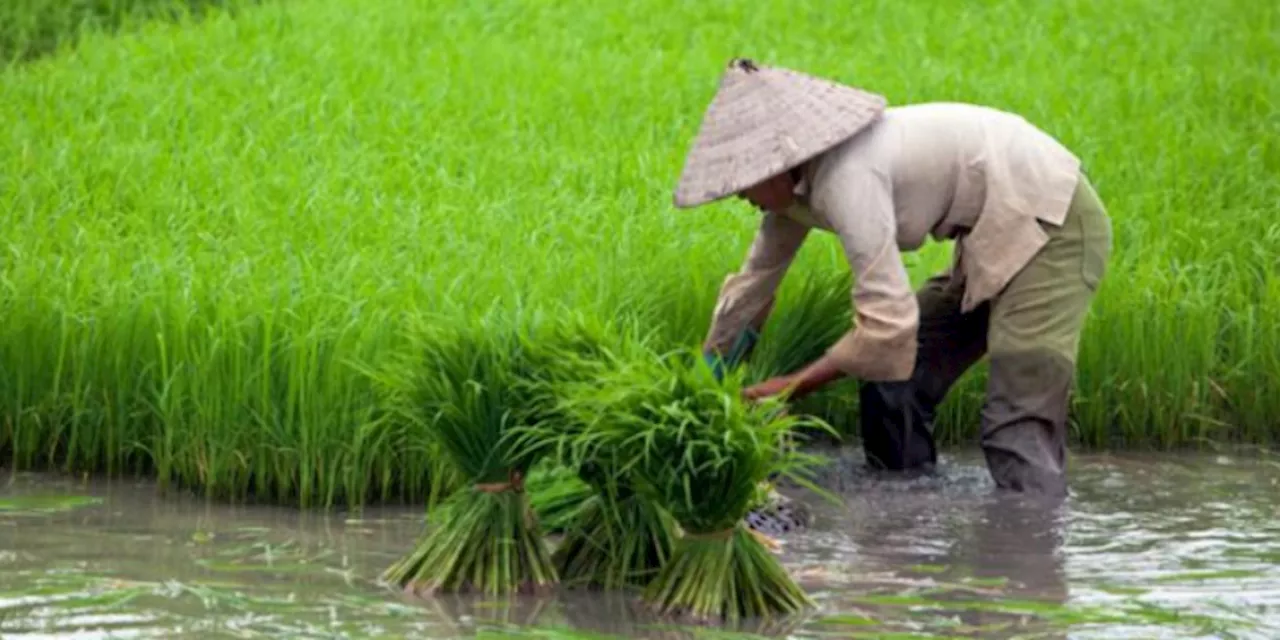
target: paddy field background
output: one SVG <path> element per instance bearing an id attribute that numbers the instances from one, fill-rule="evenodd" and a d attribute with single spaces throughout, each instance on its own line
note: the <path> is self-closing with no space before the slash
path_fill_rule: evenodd
<path id="1" fill-rule="evenodd" d="M 5 230 L 0 268 L 0 455 L 15 468 L 145 473 L 221 496 L 257 495 L 304 504 L 424 497 L 431 463 L 408 429 L 379 415 L 365 371 L 406 348 L 407 328 L 420 323 L 466 324 L 487 313 L 511 320 L 568 315 L 640 327 L 659 348 L 694 346 L 701 340 L 721 278 L 739 265 L 756 226 L 757 214 L 736 203 L 677 213 L 670 196 L 684 151 L 726 60 L 740 54 L 872 88 L 898 104 L 942 99 L 978 102 L 1020 112 L 1078 152 L 1115 220 L 1116 251 L 1083 342 L 1073 423 L 1074 446 L 1164 448 L 1242 440 L 1265 443 L 1280 432 L 1280 262 L 1279 32 L 1275 4 L 1234 1 L 1009 2 L 705 3 L 491 3 L 293 0 L 235 5 L 229 13 L 203 2 L 199 18 L 124 23 L 111 17 L 57 50 L 37 28 L 4 30 L 7 66 L 0 77 L 0 218 Z M 814 236 L 789 274 L 760 358 L 778 369 L 803 363 L 847 327 L 849 271 L 833 238 Z M 974 445 L 984 375 L 981 365 L 955 390 L 939 425 L 947 442 Z M 852 386 L 845 383 L 806 405 L 848 431 L 856 414 Z M 85 5 L 25 1 L 4 10 L 6 24 L 48 25 L 41 12 L 63 11 L 62 26 Z M 947 264 L 947 244 L 908 258 L 916 281 Z M 145 3 L 119 3 L 96 15 L 147 15 Z"/>
<path id="2" fill-rule="evenodd" d="M 662 346 L 691 346 L 701 340 L 720 279 L 740 263 L 757 217 L 739 204 L 678 213 L 668 203 L 683 152 L 726 59 L 743 54 L 875 89 L 895 103 L 963 99 L 1018 111 L 1079 152 L 1115 219 L 1116 253 L 1083 342 L 1073 432 L 1077 446 L 1167 447 L 1274 437 L 1280 423 L 1280 225 L 1273 213 L 1280 194 L 1276 7 L 1264 2 L 1074 2 L 694 4 L 682 3 L 413 3 L 295 0 L 259 3 L 195 3 L 199 19 L 119 24 L 179 5 L 123 1 L 98 6 L 29 1 L 6 8 L 5 57 L 18 59 L 0 77 L 0 213 L 5 227 L 0 335 L 0 453 L 17 468 L 141 471 L 229 496 L 256 491 L 306 503 L 424 494 L 429 463 L 401 427 L 379 420 L 361 369 L 401 349 L 410 322 L 465 323 L 496 309 L 514 318 L 569 313 L 636 323 Z M 848 270 L 832 238 L 816 236 L 791 270 L 761 357 L 781 367 L 798 364 L 839 334 L 848 321 Z M 956 389 L 939 426 L 948 442 L 973 443 L 984 378 L 981 366 Z M 812 402 L 830 421 L 849 427 L 857 410 L 847 384 Z M 88 14 L 99 19 L 80 42 L 50 51 L 50 37 Z M 945 265 L 949 247 L 941 244 L 909 259 L 916 280 Z"/>
<path id="3" fill-rule="evenodd" d="M 757 216 L 738 204 L 678 213 L 668 203 L 683 152 L 726 59 L 743 54 L 873 88 L 896 102 L 970 100 L 1020 112 L 1077 151 L 1115 218 L 1116 254 L 1083 341 L 1073 435 L 1078 446 L 1166 447 L 1274 436 L 1280 423 L 1280 225 L 1273 212 L 1280 193 L 1276 9 L 1263 3 L 971 3 L 963 8 L 920 2 L 792 5 L 636 3 L 616 7 L 583 3 L 405 3 L 308 0 L 264 4 L 242 11 L 92 31 L 73 47 L 9 66 L 0 85 L 0 206 L 6 231 L 2 272 L 5 321 L 0 327 L 0 450 L 17 467 L 147 472 L 230 496 L 255 490 L 307 503 L 378 496 L 422 497 L 430 464 L 402 428 L 378 419 L 361 365 L 374 366 L 404 346 L 412 322 L 465 323 L 496 309 L 512 318 L 570 313 L 637 323 L 663 347 L 699 342 L 721 277 L 739 265 Z M 761 358 L 799 363 L 838 334 L 848 321 L 848 270 L 833 239 L 814 236 L 790 273 Z M 952 395 L 940 426 L 949 442 L 972 443 L 984 377 L 981 366 Z M 823 416 L 848 427 L 857 408 L 847 384 L 817 398 Z M 947 264 L 948 246 L 909 258 L 917 281 Z"/>

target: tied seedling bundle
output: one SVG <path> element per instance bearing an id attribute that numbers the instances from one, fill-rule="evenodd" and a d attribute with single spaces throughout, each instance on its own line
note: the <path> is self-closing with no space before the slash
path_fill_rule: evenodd
<path id="1" fill-rule="evenodd" d="M 512 447 L 507 436 L 517 426 L 538 420 L 541 408 L 530 398 L 522 381 L 538 373 L 533 338 L 513 323 L 477 322 L 464 327 L 432 328 L 421 334 L 411 359 L 387 370 L 379 379 L 393 391 L 394 405 L 447 460 L 460 484 L 428 517 L 428 531 L 413 551 L 383 571 L 382 579 L 414 594 L 481 592 L 488 595 L 537 592 L 556 584 L 559 579 L 523 484 L 538 453 Z"/>
<path id="2" fill-rule="evenodd" d="M 597 428 L 596 421 L 609 416 L 598 414 L 593 403 L 576 400 L 584 390 L 595 389 L 604 374 L 632 360 L 652 360 L 656 354 L 645 349 L 642 339 L 615 340 L 616 348 L 605 349 L 605 341 L 598 337 L 583 343 L 586 333 L 579 333 L 577 342 L 563 337 L 543 352 L 557 374 L 543 376 L 536 392 L 531 393 L 553 418 L 519 429 L 522 446 L 546 453 L 546 459 L 558 461 L 558 473 L 576 473 L 576 484 L 562 480 L 544 485 L 538 499 L 548 512 L 555 513 L 566 535 L 552 557 L 563 585 L 608 589 L 644 586 L 669 558 L 679 529 L 672 517 L 639 488 L 644 481 L 622 462 L 608 429 Z M 571 512 L 565 503 L 577 496 L 582 500 Z M 576 487 L 586 487 L 586 494 L 573 494 Z"/>
<path id="3" fill-rule="evenodd" d="M 566 585 L 608 589 L 628 587 L 642 587 L 655 577 L 660 569 L 670 558 L 678 532 L 675 520 L 649 497 L 637 491 L 634 480 L 622 474 L 612 478 L 597 462 L 588 462 L 581 467 L 580 476 L 593 490 L 574 520 L 567 525 L 565 539 L 552 556 L 554 563 Z"/>
<path id="4" fill-rule="evenodd" d="M 609 450 L 584 453 L 582 445 L 591 443 L 580 422 L 566 416 L 564 420 L 529 430 L 544 443 L 568 439 L 571 452 L 561 454 L 562 464 L 546 474 L 533 497 L 539 512 L 546 514 L 565 535 L 552 557 L 562 583 L 568 586 L 609 589 L 642 586 L 654 577 L 659 569 L 669 558 L 678 530 L 675 520 L 649 497 L 636 490 L 637 480 L 619 469 Z M 571 473 L 571 479 L 562 476 Z"/>
<path id="5" fill-rule="evenodd" d="M 564 533 L 572 522 L 576 520 L 584 507 L 594 494 L 592 487 L 583 481 L 574 469 L 547 461 L 542 461 L 532 470 L 526 484 L 531 506 L 542 527 L 543 532 L 547 534 Z"/>
<path id="6" fill-rule="evenodd" d="M 570 404 L 587 425 L 582 439 L 593 443 L 597 450 L 614 452 L 617 458 L 613 468 L 643 482 L 636 486 L 675 520 L 683 533 L 674 543 L 671 555 L 643 590 L 643 599 L 659 613 L 706 623 L 796 614 L 813 604 L 771 552 L 768 541 L 745 526 L 744 518 L 757 499 L 760 484 L 773 474 L 791 476 L 806 485 L 801 472 L 818 460 L 789 447 L 794 430 L 803 423 L 823 427 L 819 422 L 788 416 L 777 399 L 754 404 L 741 398 L 742 375 L 732 374 L 721 383 L 699 359 L 664 359 L 652 357 L 627 362 L 602 373 L 589 384 L 574 385 Z"/>

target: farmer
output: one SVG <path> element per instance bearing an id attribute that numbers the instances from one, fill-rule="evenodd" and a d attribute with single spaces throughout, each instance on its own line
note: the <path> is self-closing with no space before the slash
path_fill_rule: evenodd
<path id="1" fill-rule="evenodd" d="M 937 462 L 932 426 L 935 410 L 955 381 L 985 354 L 991 359 L 979 440 L 992 478 L 1000 488 L 1060 496 L 1066 493 L 1065 467 L 1068 403 L 1082 327 L 1109 258 L 1112 242 L 1109 218 L 1074 154 L 1019 116 L 980 106 L 940 102 L 888 108 L 882 96 L 799 73 L 738 59 L 729 64 L 690 151 L 675 194 L 676 207 L 690 208 L 736 195 L 761 210 L 761 223 L 741 269 L 723 282 L 704 349 L 712 367 L 733 366 L 749 354 L 773 305 L 775 291 L 802 243 L 814 227 L 837 235 L 853 274 L 853 327 L 806 368 L 747 388 L 745 396 L 754 399 L 785 393 L 797 398 L 847 376 L 860 381 L 860 427 L 869 467 L 892 470 L 928 470 Z M 918 250 L 927 237 L 956 240 L 953 265 L 913 292 L 900 252 Z"/>

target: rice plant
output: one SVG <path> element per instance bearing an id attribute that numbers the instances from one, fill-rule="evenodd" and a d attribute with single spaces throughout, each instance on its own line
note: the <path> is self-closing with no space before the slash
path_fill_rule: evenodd
<path id="1" fill-rule="evenodd" d="M 577 513 L 577 517 L 567 524 L 565 538 L 553 554 L 553 560 L 566 586 L 599 589 L 615 589 L 646 586 L 670 559 L 679 529 L 673 517 L 649 496 L 637 491 L 631 480 L 606 477 L 600 472 L 589 485 L 595 489 Z"/>
<path id="2" fill-rule="evenodd" d="M 722 384 L 694 354 L 678 354 L 670 357 L 628 360 L 602 373 L 590 383 L 569 385 L 565 409 L 583 429 L 574 443 L 581 449 L 609 453 L 602 466 L 610 477 L 627 476 L 634 488 L 672 516 L 681 530 L 668 558 L 645 585 L 642 598 L 660 613 L 698 621 L 728 621 L 796 613 L 813 604 L 772 554 L 765 539 L 746 528 L 742 521 L 759 496 L 760 484 L 776 472 L 808 484 L 805 472 L 818 458 L 799 453 L 789 444 L 799 426 L 818 421 L 787 416 L 776 400 L 754 404 L 741 399 L 742 374 L 732 374 Z"/>
<path id="3" fill-rule="evenodd" d="M 463 330 L 442 330 L 434 326 L 425 328 L 409 361 L 391 369 L 402 376 L 384 375 L 379 379 L 390 392 L 391 404 L 421 427 L 421 437 L 433 442 L 464 483 L 429 514 L 428 532 L 414 550 L 384 571 L 381 579 L 421 596 L 441 591 L 498 594 L 539 592 L 557 583 L 558 577 L 525 490 L 525 480 L 537 456 L 508 446 L 506 433 L 537 415 L 537 408 L 521 391 L 520 376 L 529 373 L 528 335 L 516 325 L 479 321 Z"/>
<path id="4" fill-rule="evenodd" d="M 568 526 L 577 518 L 584 507 L 592 498 L 595 492 L 592 487 L 583 481 L 574 469 L 556 464 L 540 464 L 531 471 L 526 486 L 529 493 L 531 506 L 545 533 L 550 534 L 564 533 Z"/>
<path id="5" fill-rule="evenodd" d="M 542 500 L 563 525 L 565 537 L 552 557 L 564 585 L 611 589 L 644 585 L 668 558 L 678 528 L 671 516 L 635 488 L 643 480 L 619 465 L 620 450 L 591 430 L 595 416 L 584 414 L 574 399 L 575 390 L 602 384 L 607 373 L 634 361 L 646 361 L 658 357 L 649 347 L 649 336 L 632 325 L 594 325 L 580 321 L 575 323 L 561 322 L 539 344 L 540 376 L 522 381 L 527 394 L 540 408 L 540 418 L 511 431 L 511 445 L 542 454 L 548 462 L 554 461 L 556 475 L 575 474 L 573 482 L 565 478 L 544 484 Z"/>
<path id="6" fill-rule="evenodd" d="M 617 469 L 615 451 L 598 451 L 582 457 L 564 455 L 562 465 L 556 468 L 557 479 L 545 481 L 535 500 L 565 536 L 551 557 L 565 586 L 612 589 L 645 585 L 668 558 L 678 529 L 674 519 L 648 496 L 637 492 L 633 475 Z M 538 436 L 549 439 L 587 439 L 584 432 L 566 420 L 539 430 Z M 536 440 L 537 436 L 525 435 L 524 441 Z"/>
<path id="7" fill-rule="evenodd" d="M 465 326 L 494 305 L 517 317 L 564 308 L 593 319 L 635 319 L 661 350 L 696 345 L 704 337 L 718 285 L 741 261 L 760 217 L 731 200 L 696 212 L 672 212 L 669 193 L 685 147 L 725 60 L 743 53 L 881 91 L 893 104 L 962 99 L 1018 112 L 1078 151 L 1114 218 L 1116 253 L 1083 338 L 1072 433 L 1074 446 L 1171 448 L 1241 439 L 1266 443 L 1280 433 L 1280 270 L 1277 266 L 1279 180 L 1276 3 L 1137 0 L 1125 3 L 877 3 L 875 21 L 905 28 L 865 30 L 863 21 L 832 20 L 820 4 L 513 2 L 311 0 L 245 3 L 243 10 L 205 12 L 201 19 L 119 31 L 89 20 L 75 47 L 0 70 L 0 311 L 0 461 L 13 468 L 144 474 L 212 496 L 322 506 L 396 500 L 418 504 L 461 486 L 438 475 L 436 448 L 418 436 L 418 427 L 378 408 L 363 366 L 383 367 L 414 345 L 405 334 L 425 316 L 441 326 Z M 790 267 L 756 356 L 761 371 L 792 370 L 848 327 L 848 263 L 834 238 L 815 232 Z M 0 38 L 45 41 L 46 23 L 71 29 L 88 3 L 26 0 L 1 4 Z M 976 442 L 984 379 L 981 366 L 959 383 L 938 416 L 940 444 Z M 852 434 L 857 416 L 856 393 L 840 384 L 797 405 Z M 949 263 L 945 244 L 905 258 L 916 283 Z"/>

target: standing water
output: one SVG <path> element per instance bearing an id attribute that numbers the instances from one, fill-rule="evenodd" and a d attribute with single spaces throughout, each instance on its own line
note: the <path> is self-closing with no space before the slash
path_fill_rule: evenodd
<path id="1" fill-rule="evenodd" d="M 994 492 L 979 456 L 946 457 L 936 477 L 894 481 L 856 472 L 855 453 L 843 453 L 826 485 L 846 502 L 839 508 L 799 493 L 815 514 L 810 528 L 783 538 L 782 560 L 821 607 L 804 618 L 747 630 L 764 636 L 950 638 L 1280 638 L 1280 462 L 1220 456 L 1119 457 L 1081 454 L 1072 459 L 1072 497 L 1052 509 Z M 645 616 L 627 596 L 583 592 L 498 603 L 458 596 L 417 601 L 374 584 L 379 571 L 411 549 L 423 523 L 421 508 L 368 508 L 358 515 L 217 504 L 187 497 L 159 496 L 151 483 L 84 481 L 40 474 L 7 474 L 0 488 L 0 638 L 233 637 L 347 638 L 352 637 L 577 637 L 696 638 L 706 633 Z"/>

